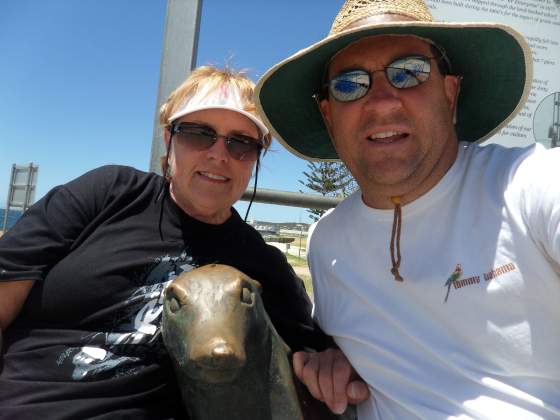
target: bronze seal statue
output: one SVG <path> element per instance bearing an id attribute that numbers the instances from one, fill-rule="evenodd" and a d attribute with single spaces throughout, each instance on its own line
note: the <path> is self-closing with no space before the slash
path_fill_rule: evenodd
<path id="1" fill-rule="evenodd" d="M 333 415 L 323 403 L 314 399 L 303 385 L 292 375 L 291 352 L 274 328 L 264 308 L 260 294 L 260 284 L 234 268 L 226 265 L 212 264 L 182 274 L 175 279 L 166 290 L 162 324 L 163 339 L 173 362 L 184 402 L 190 417 L 195 420 L 252 419 L 272 420 L 345 419 L 355 418 L 352 408 L 341 416 Z"/>

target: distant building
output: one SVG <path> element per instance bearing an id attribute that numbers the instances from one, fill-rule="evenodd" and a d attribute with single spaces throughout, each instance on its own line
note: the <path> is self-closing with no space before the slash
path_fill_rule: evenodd
<path id="1" fill-rule="evenodd" d="M 282 235 L 289 235 L 294 236 L 296 237 L 301 235 L 303 236 L 307 236 L 308 232 L 308 226 L 302 226 L 301 230 L 299 229 L 280 229 L 279 232 Z"/>
<path id="2" fill-rule="evenodd" d="M 310 225 L 305 223 L 285 222 L 280 222 L 276 223 L 252 220 L 247 222 L 264 237 L 277 236 L 289 236 L 293 237 L 306 236 L 308 232 Z"/>
<path id="3" fill-rule="evenodd" d="M 278 233 L 277 232 L 274 226 L 270 225 L 262 224 L 254 224 L 253 227 L 256 230 L 263 236 L 275 235 Z"/>

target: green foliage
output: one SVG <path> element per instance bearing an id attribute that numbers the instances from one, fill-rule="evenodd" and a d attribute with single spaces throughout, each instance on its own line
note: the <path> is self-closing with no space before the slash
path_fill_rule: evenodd
<path id="1" fill-rule="evenodd" d="M 319 193 L 324 196 L 335 197 L 345 197 L 357 189 L 357 185 L 355 181 L 346 166 L 341 162 L 307 162 L 308 171 L 303 172 L 306 181 L 299 180 L 299 182 L 310 190 Z M 313 220 L 318 220 L 325 211 L 320 209 L 307 209 L 308 212 Z"/>

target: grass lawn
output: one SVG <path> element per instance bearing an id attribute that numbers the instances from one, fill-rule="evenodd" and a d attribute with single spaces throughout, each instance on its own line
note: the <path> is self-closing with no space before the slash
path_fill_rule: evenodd
<path id="1" fill-rule="evenodd" d="M 295 270 L 298 275 L 304 282 L 307 293 L 312 299 L 313 291 L 311 277 L 308 270 L 307 260 L 305 258 L 301 258 L 290 254 L 287 254 L 286 256 L 290 264 Z"/>
<path id="2" fill-rule="evenodd" d="M 295 238 L 293 243 L 296 247 L 297 246 L 303 250 L 306 250 L 307 240 L 307 236 L 300 236 Z"/>

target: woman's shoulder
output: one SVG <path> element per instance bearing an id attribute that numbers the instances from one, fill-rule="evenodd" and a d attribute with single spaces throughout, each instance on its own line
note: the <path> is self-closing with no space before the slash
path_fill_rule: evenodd
<path id="1" fill-rule="evenodd" d="M 125 189 L 128 190 L 133 190 L 136 188 L 146 188 L 148 184 L 153 184 L 160 185 L 162 181 L 162 177 L 156 173 L 146 172 L 129 166 L 121 165 L 104 165 L 91 170 L 66 184 L 71 188 L 82 187 L 100 189 L 108 189 L 114 191 Z"/>
<path id="2" fill-rule="evenodd" d="M 161 176 L 155 173 L 151 172 L 146 172 L 135 168 L 130 166 L 113 164 L 108 164 L 93 169 L 85 173 L 81 177 L 88 177 L 116 179 L 127 179 L 132 177 L 141 179 L 142 178 L 161 178 Z"/>
<path id="3" fill-rule="evenodd" d="M 255 255 L 259 255 L 263 258 L 267 258 L 280 264 L 284 264 L 285 260 L 283 253 L 277 248 L 267 243 L 259 232 L 252 226 L 240 219 L 239 228 L 243 233 L 242 237 L 244 238 L 245 246 L 252 250 Z"/>

